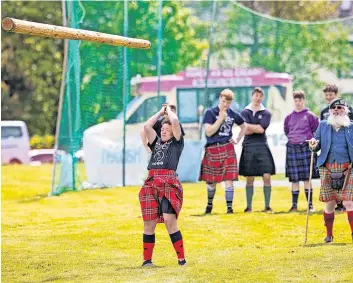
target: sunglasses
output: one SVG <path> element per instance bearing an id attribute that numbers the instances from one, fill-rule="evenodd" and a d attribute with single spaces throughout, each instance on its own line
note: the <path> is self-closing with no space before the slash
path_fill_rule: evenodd
<path id="1" fill-rule="evenodd" d="M 337 109 L 340 110 L 345 108 L 342 106 L 335 106 L 330 109 Z"/>

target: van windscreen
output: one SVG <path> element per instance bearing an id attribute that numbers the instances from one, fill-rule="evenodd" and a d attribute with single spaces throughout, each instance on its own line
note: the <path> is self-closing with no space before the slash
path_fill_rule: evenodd
<path id="1" fill-rule="evenodd" d="M 18 138 L 22 137 L 23 134 L 22 131 L 21 127 L 15 126 L 1 126 L 1 138 L 4 139 L 11 137 Z"/>

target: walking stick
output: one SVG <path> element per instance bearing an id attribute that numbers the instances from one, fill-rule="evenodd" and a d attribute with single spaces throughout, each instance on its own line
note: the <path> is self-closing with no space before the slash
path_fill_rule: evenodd
<path id="1" fill-rule="evenodd" d="M 306 226 L 305 239 L 304 246 L 307 242 L 308 228 L 308 220 L 310 205 L 311 190 L 312 185 L 311 184 L 313 169 L 314 152 L 312 149 L 311 156 L 310 165 L 309 182 L 308 200 L 307 212 L 306 217 Z"/>

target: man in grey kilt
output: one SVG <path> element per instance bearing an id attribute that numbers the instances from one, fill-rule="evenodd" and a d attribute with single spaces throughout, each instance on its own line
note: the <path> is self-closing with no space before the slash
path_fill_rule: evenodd
<path id="1" fill-rule="evenodd" d="M 312 201 L 312 185 L 309 181 L 310 177 L 310 172 L 311 152 L 307 140 L 311 139 L 316 131 L 320 120 L 307 108 L 305 108 L 305 94 L 302 90 L 293 92 L 293 96 L 295 108 L 292 113 L 286 116 L 284 123 L 284 131 L 288 139 L 286 155 L 286 176 L 292 184 L 292 205 L 289 212 L 294 212 L 298 210 L 297 206 L 300 189 L 300 181 L 304 181 L 304 186 L 306 198 L 309 202 L 309 210 L 314 213 L 314 209 Z M 314 156 L 312 172 L 312 178 L 319 178 L 319 173 L 316 167 L 317 154 L 314 152 Z"/>
<path id="2" fill-rule="evenodd" d="M 247 124 L 247 128 L 242 146 L 243 146 L 240 161 L 239 170 L 239 174 L 246 177 L 246 192 L 247 206 L 244 212 L 252 212 L 252 201 L 254 190 L 254 181 L 256 176 L 261 176 L 263 179 L 263 187 L 265 202 L 265 212 L 271 212 L 272 210 L 270 206 L 271 190 L 271 175 L 275 175 L 275 166 L 271 151 L 268 146 L 265 132 L 271 121 L 271 113 L 263 106 L 262 102 L 264 98 L 264 92 L 261 88 L 257 87 L 252 91 L 252 102 L 241 112 L 242 116 Z"/>

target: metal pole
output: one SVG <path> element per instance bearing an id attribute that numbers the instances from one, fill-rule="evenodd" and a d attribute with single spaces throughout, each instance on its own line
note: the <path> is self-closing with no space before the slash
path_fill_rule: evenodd
<path id="1" fill-rule="evenodd" d="M 126 118 L 126 113 L 127 101 L 129 90 L 129 84 L 128 63 L 127 53 L 128 51 L 127 47 L 124 47 L 123 52 L 124 69 L 123 90 L 123 116 L 124 120 L 123 127 L 123 146 L 122 167 L 122 182 L 124 187 L 126 184 L 126 180 L 125 176 L 126 170 Z M 124 0 L 124 36 L 128 36 L 128 0 Z"/>
<path id="2" fill-rule="evenodd" d="M 157 77 L 158 75 L 157 91 L 158 99 L 161 105 L 160 88 L 160 79 L 161 73 L 162 55 L 162 16 L 163 0 L 160 0 L 159 3 L 159 12 L 158 31 L 158 44 L 157 55 L 158 59 L 157 66 Z"/>
<path id="3" fill-rule="evenodd" d="M 65 92 L 66 78 L 67 65 L 68 49 L 68 40 L 64 40 L 64 54 L 63 63 L 62 78 L 60 90 L 59 102 L 57 118 L 56 129 L 55 139 L 54 154 L 53 162 L 52 181 L 51 190 L 50 195 L 53 195 L 54 191 L 55 181 L 56 157 L 58 148 L 59 139 L 61 123 L 62 110 L 63 102 L 63 97 Z M 66 5 L 65 0 L 62 0 L 62 10 L 63 26 L 67 26 L 66 7 Z"/>
<path id="4" fill-rule="evenodd" d="M 207 96 L 208 84 L 209 69 L 210 61 L 212 46 L 212 38 L 214 30 L 214 26 L 215 18 L 217 7 L 217 0 L 214 0 L 213 2 L 212 15 L 212 19 L 210 28 L 209 41 L 209 46 L 207 59 L 206 66 L 205 86 L 205 91 L 204 89 L 205 94 L 205 98 Z"/>
<path id="5" fill-rule="evenodd" d="M 204 93 L 206 99 L 207 96 L 208 86 L 208 82 L 209 70 L 210 60 L 212 44 L 212 38 L 214 30 L 214 25 L 217 7 L 217 0 L 214 0 L 213 2 L 212 15 L 212 19 L 210 28 L 209 41 L 209 46 L 207 58 L 206 67 L 205 86 Z M 202 137 L 202 132 L 203 128 L 201 123 L 202 123 L 201 119 L 203 118 L 200 116 L 200 130 L 199 134 L 200 140 Z M 205 105 L 206 107 L 207 108 L 211 106 L 212 105 Z M 207 101 L 208 103 L 208 98 Z"/>

